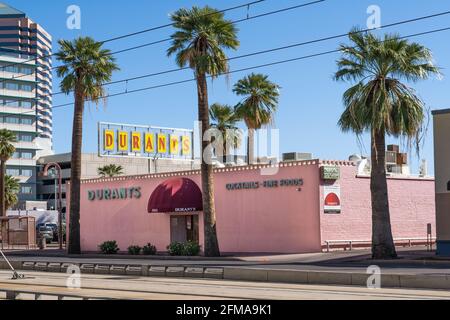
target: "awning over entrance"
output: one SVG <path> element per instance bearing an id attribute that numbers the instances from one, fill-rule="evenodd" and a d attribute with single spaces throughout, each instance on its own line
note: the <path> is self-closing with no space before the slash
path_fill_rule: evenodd
<path id="1" fill-rule="evenodd" d="M 201 190 L 194 181 L 186 178 L 177 178 L 166 181 L 158 186 L 152 194 L 148 204 L 148 213 L 180 213 L 201 211 L 203 210 L 202 195 Z"/>

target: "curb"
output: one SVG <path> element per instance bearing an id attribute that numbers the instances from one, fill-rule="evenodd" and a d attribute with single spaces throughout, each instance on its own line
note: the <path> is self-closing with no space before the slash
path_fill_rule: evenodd
<path id="1" fill-rule="evenodd" d="M 203 279 L 218 279 L 242 281 L 300 284 L 319 285 L 337 285 L 366 287 L 371 274 L 348 272 L 315 271 L 295 270 L 269 269 L 238 267 L 167 266 L 92 264 L 81 264 L 80 268 L 81 274 L 102 274 L 158 277 Z M 438 274 L 421 274 L 417 275 L 409 274 L 381 274 L 381 287 L 386 288 L 431 289 L 450 289 L 450 275 Z M 71 264 L 67 263 L 60 263 L 26 262 L 14 261 L 13 267 L 18 270 L 45 272 L 59 272 L 64 273 Z M 0 262 L 0 269 L 8 270 L 10 268 L 4 263 Z"/>
<path id="2" fill-rule="evenodd" d="M 224 279 L 242 281 L 251 281 L 272 282 L 298 284 L 358 286 L 366 287 L 371 274 L 362 273 L 346 272 L 314 271 L 280 270 L 269 270 L 259 269 L 224 267 Z M 450 275 L 434 274 L 423 275 L 403 274 L 381 274 L 381 279 L 380 283 L 382 288 L 397 288 L 420 289 L 450 289 Z"/>

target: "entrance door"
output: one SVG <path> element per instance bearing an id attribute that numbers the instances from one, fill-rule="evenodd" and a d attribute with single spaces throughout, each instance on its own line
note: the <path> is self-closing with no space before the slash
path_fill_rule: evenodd
<path id="1" fill-rule="evenodd" d="M 199 240 L 198 222 L 199 220 L 197 215 L 193 216 L 186 216 L 186 221 L 187 237 L 187 241 L 197 242 L 198 244 Z"/>
<path id="2" fill-rule="evenodd" d="M 192 241 L 197 242 L 199 241 L 198 220 L 198 215 L 193 216 L 171 216 L 170 224 L 171 228 L 171 242 L 180 242 L 184 243 L 188 241 Z"/>

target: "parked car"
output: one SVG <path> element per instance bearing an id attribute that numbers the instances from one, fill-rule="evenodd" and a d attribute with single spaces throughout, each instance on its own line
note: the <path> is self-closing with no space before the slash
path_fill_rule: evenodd
<path id="1" fill-rule="evenodd" d="M 37 224 L 36 228 L 39 234 L 39 228 L 42 227 L 47 227 L 51 228 L 53 232 L 53 236 L 52 241 L 58 241 L 58 228 L 57 224 L 53 223 L 41 223 Z"/>
<path id="2" fill-rule="evenodd" d="M 43 238 L 45 239 L 47 243 L 51 243 L 53 241 L 54 233 L 54 232 L 52 228 L 48 226 L 43 225 L 38 228 L 38 232 L 37 234 L 38 238 L 42 239 Z"/>
<path id="3" fill-rule="evenodd" d="M 46 223 L 46 226 L 51 228 L 53 231 L 53 239 L 51 240 L 55 241 L 58 241 L 58 228 L 57 224 L 51 223 Z"/>

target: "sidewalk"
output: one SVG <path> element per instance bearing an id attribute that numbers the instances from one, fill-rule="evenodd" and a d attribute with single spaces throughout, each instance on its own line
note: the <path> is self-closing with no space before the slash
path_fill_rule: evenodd
<path id="1" fill-rule="evenodd" d="M 367 280 L 371 273 L 367 274 L 367 266 L 376 265 L 381 268 L 381 281 L 383 287 L 393 287 L 439 289 L 450 289 L 450 260 L 444 259 L 436 259 L 434 253 L 416 249 L 401 249 L 397 260 L 375 261 L 370 259 L 370 252 L 366 250 L 356 251 L 342 251 L 327 253 L 295 254 L 289 255 L 267 255 L 232 257 L 216 258 L 194 257 L 140 256 L 116 255 L 110 256 L 95 254 L 76 256 L 68 256 L 57 250 L 53 250 L 45 252 L 6 252 L 16 269 L 56 272 L 65 272 L 70 264 L 74 264 L 80 267 L 82 273 L 116 274 L 134 276 L 154 276 L 177 277 L 210 278 L 218 279 L 313 284 L 322 284 L 366 286 Z M 6 263 L 0 260 L 0 268 L 7 269 Z"/>

